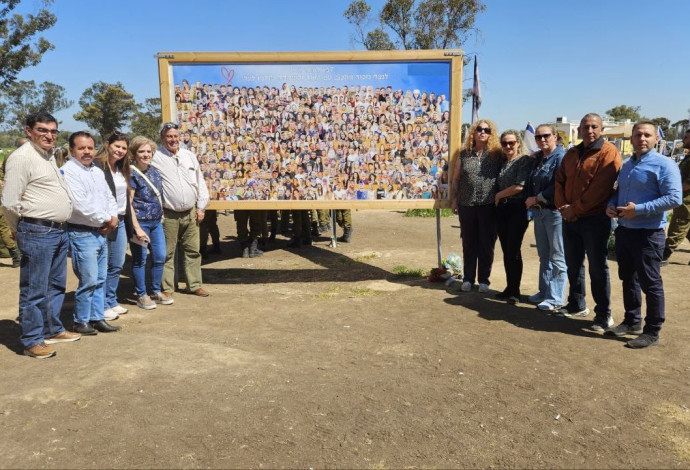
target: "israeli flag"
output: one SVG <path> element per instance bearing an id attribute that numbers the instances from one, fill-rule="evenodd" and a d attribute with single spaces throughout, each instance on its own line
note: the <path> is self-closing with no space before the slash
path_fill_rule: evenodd
<path id="1" fill-rule="evenodd" d="M 664 134 L 662 129 L 661 126 L 657 126 L 658 132 L 658 136 L 659 140 L 663 140 L 664 138 Z"/>
<path id="2" fill-rule="evenodd" d="M 533 127 L 530 122 L 528 122 L 525 131 L 524 135 L 523 140 L 524 145 L 529 154 L 533 154 L 539 150 L 539 148 L 536 143 L 534 135 L 535 135 L 535 131 Z"/>

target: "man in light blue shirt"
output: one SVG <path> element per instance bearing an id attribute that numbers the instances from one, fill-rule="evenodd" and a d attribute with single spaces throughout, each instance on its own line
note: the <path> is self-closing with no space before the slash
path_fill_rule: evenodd
<path id="1" fill-rule="evenodd" d="M 109 325 L 104 318 L 104 285 L 106 277 L 108 256 L 107 247 L 107 234 L 118 227 L 119 222 L 117 204 L 107 184 L 102 170 L 93 165 L 94 152 L 94 140 L 90 134 L 84 131 L 73 133 L 69 139 L 69 146 L 72 157 L 61 169 L 70 192 L 73 205 L 72 215 L 67 222 L 67 229 L 72 257 L 73 269 L 80 282 L 75 293 L 74 322 L 74 330 L 83 335 L 94 335 L 98 332 L 115 332 L 121 328 Z"/>
<path id="2" fill-rule="evenodd" d="M 622 281 L 625 316 L 621 324 L 607 330 L 606 334 L 618 336 L 640 335 L 625 344 L 631 348 L 645 348 L 659 343 L 659 333 L 665 318 L 664 292 L 660 269 L 665 240 L 666 212 L 682 203 L 682 187 L 679 167 L 669 158 L 661 155 L 654 150 L 658 137 L 656 125 L 650 121 L 640 121 L 634 125 L 631 138 L 634 155 L 622 165 L 617 179 L 618 189 L 610 201 L 606 211 L 608 217 L 619 218 L 615 237 L 619 276 Z M 647 310 L 643 329 L 641 311 L 642 303 L 641 290 L 646 294 Z"/>

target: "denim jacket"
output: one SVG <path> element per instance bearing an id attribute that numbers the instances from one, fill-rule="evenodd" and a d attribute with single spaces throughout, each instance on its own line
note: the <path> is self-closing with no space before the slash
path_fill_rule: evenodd
<path id="1" fill-rule="evenodd" d="M 554 195 L 555 189 L 555 174 L 560 166 L 565 153 L 564 149 L 560 147 L 556 147 L 554 151 L 545 157 L 542 151 L 538 151 L 535 155 L 536 164 L 529 176 L 527 186 L 526 197 L 537 196 L 541 202 L 542 207 L 555 209 Z"/>

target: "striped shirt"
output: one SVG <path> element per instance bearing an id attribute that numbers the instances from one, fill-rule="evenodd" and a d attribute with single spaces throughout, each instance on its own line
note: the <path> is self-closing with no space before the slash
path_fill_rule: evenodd
<path id="1" fill-rule="evenodd" d="M 27 142 L 7 157 L 6 165 L 5 182 L 2 197 L 2 207 L 11 230 L 16 231 L 20 217 L 26 217 L 49 220 L 56 222 L 64 222 L 70 217 L 72 210 L 72 205 L 69 194 L 69 190 L 57 167 L 53 153 L 45 151 L 31 142 Z"/>
<path id="2" fill-rule="evenodd" d="M 162 175 L 164 208 L 179 212 L 188 211 L 195 207 L 202 210 L 208 205 L 209 195 L 207 187 L 196 156 L 190 151 L 181 149 L 174 155 L 162 146 L 159 146 L 150 164 Z"/>

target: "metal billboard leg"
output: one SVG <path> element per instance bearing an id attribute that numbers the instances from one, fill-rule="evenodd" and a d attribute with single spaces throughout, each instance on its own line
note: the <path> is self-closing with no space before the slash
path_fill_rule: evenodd
<path id="1" fill-rule="evenodd" d="M 437 246 L 437 255 L 438 267 L 442 269 L 442 262 L 441 239 L 441 209 L 436 209 L 436 224 Z"/>
<path id="2" fill-rule="evenodd" d="M 330 210 L 331 216 L 331 228 L 332 226 L 331 241 L 328 247 L 335 248 L 338 246 L 337 239 L 337 231 L 336 218 L 335 211 L 336 210 L 332 209 Z"/>

